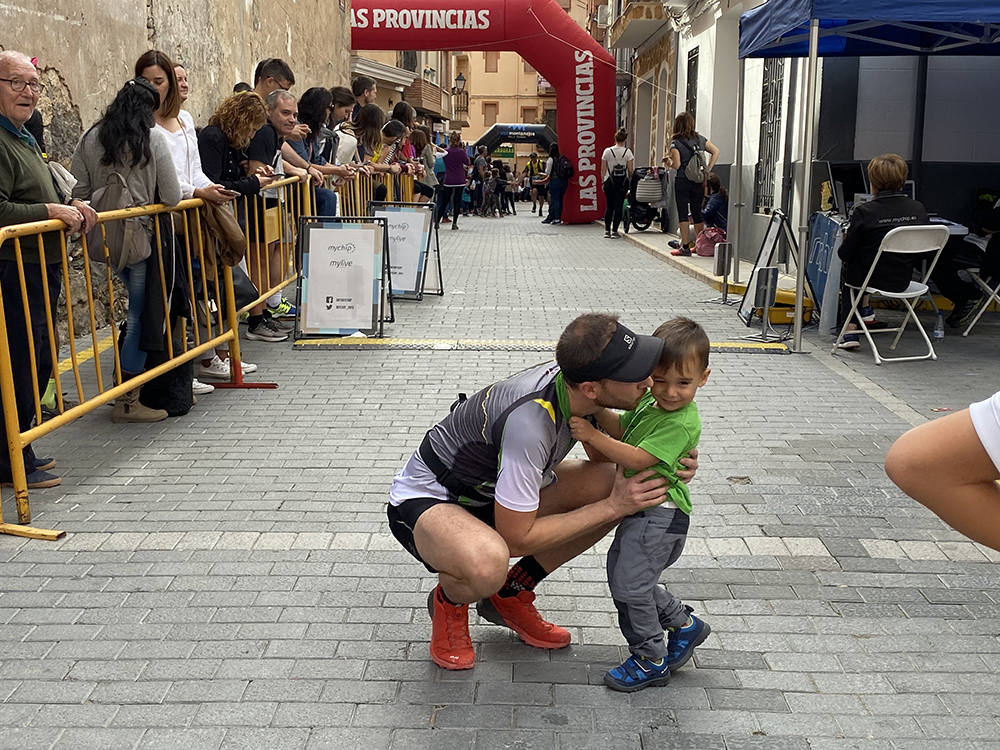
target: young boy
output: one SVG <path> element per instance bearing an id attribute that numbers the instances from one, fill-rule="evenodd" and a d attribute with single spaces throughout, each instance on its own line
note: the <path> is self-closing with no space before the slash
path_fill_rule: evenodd
<path id="1" fill-rule="evenodd" d="M 616 691 L 631 692 L 668 683 L 671 671 L 680 668 L 710 633 L 710 627 L 658 582 L 661 572 L 678 560 L 685 543 L 691 509 L 689 487 L 677 479 L 678 460 L 699 444 L 701 425 L 694 399 L 698 388 L 706 384 L 710 372 L 708 368 L 709 340 L 703 329 L 695 322 L 680 316 L 661 325 L 653 334 L 665 341 L 659 365 L 652 374 L 653 384 L 635 410 L 619 415 L 604 409 L 594 415 L 604 432 L 597 430 L 588 420 L 573 416 L 570 422 L 572 436 L 624 467 L 626 476 L 651 467 L 670 480 L 667 502 L 621 520 L 607 557 L 608 580 L 621 628 L 632 654 L 624 663 L 605 674 L 605 684 Z"/>

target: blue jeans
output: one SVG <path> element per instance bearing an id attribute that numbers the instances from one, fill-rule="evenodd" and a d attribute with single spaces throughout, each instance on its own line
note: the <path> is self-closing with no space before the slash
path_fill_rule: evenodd
<path id="1" fill-rule="evenodd" d="M 337 196 L 335 192 L 326 188 L 316 188 L 316 212 L 318 216 L 337 216 Z"/>
<path id="2" fill-rule="evenodd" d="M 121 370 L 133 374 L 144 372 L 147 353 L 139 348 L 141 332 L 141 317 L 145 304 L 147 262 L 143 261 L 125 267 L 119 274 L 127 289 L 128 294 L 127 327 L 121 350 Z"/>
<path id="3" fill-rule="evenodd" d="M 552 221 L 561 219 L 564 195 L 568 186 L 568 182 L 553 177 L 548 184 L 549 208 L 547 218 Z"/>

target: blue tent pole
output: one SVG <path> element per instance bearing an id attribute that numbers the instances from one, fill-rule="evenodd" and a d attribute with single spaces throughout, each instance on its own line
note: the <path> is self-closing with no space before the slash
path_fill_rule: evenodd
<path id="1" fill-rule="evenodd" d="M 799 242 L 796 272 L 796 292 L 793 340 L 793 351 L 802 352 L 802 331 L 803 301 L 805 285 L 805 270 L 808 259 L 809 243 L 809 224 L 811 201 L 812 168 L 815 139 L 816 97 L 817 91 L 819 20 L 814 18 L 810 22 L 810 32 L 806 98 L 804 113 L 802 158 L 802 172 L 803 178 L 800 192 L 799 217 Z"/>

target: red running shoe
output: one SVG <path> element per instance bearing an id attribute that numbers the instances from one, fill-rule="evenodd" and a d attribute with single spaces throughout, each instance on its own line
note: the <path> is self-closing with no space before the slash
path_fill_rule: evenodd
<path id="1" fill-rule="evenodd" d="M 430 592 L 428 599 L 428 610 L 432 623 L 432 635 L 430 645 L 430 655 L 435 664 L 447 670 L 460 670 L 469 669 L 474 666 L 475 656 L 469 633 L 468 622 L 468 604 L 452 605 L 442 598 L 440 584 Z"/>
<path id="2" fill-rule="evenodd" d="M 528 591 L 521 591 L 514 597 L 501 597 L 496 594 L 487 599 L 480 600 L 476 605 L 480 617 L 492 623 L 510 628 L 527 644 L 538 648 L 557 649 L 568 646 L 571 641 L 571 635 L 569 631 L 544 620 L 534 606 L 535 593 Z"/>

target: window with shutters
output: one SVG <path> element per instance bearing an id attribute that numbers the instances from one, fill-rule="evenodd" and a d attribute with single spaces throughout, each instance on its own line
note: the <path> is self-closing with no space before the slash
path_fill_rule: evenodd
<path id="1" fill-rule="evenodd" d="M 494 125 L 497 121 L 498 113 L 498 102 L 484 102 L 483 107 L 484 125 L 487 127 Z"/>
<path id="2" fill-rule="evenodd" d="M 498 65 L 500 54 L 498 51 L 484 51 L 485 61 L 485 73 L 494 73 L 498 72 Z"/>
<path id="3" fill-rule="evenodd" d="M 538 118 L 538 107 L 521 107 L 521 122 L 527 124 L 535 124 Z"/>

